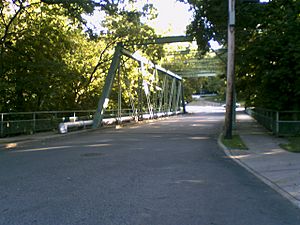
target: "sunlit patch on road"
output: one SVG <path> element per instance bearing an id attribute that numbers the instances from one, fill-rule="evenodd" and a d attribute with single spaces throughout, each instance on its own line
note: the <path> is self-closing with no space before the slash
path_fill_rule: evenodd
<path id="1" fill-rule="evenodd" d="M 195 136 L 191 137 L 188 137 L 188 139 L 195 140 L 206 140 L 210 139 L 210 137 L 200 136 Z"/>
<path id="2" fill-rule="evenodd" d="M 225 112 L 225 108 L 221 106 L 188 106 L 187 104 L 186 109 L 186 111 L 190 113 L 198 113 L 203 112 L 210 113 L 221 112 Z"/>
<path id="3" fill-rule="evenodd" d="M 70 148 L 73 146 L 56 146 L 54 147 L 37 148 L 29 149 L 19 150 L 13 151 L 14 153 L 21 152 L 32 152 L 43 151 L 52 150 L 63 149 Z"/>

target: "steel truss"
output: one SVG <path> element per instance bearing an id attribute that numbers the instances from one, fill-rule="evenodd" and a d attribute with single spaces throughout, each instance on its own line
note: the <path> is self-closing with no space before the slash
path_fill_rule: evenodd
<path id="1" fill-rule="evenodd" d="M 121 65 L 122 56 L 125 56 L 134 60 L 139 63 L 139 73 L 137 90 L 134 90 L 128 84 L 127 88 L 128 94 L 130 98 L 130 102 L 132 109 L 132 117 L 138 120 L 142 120 L 145 116 L 149 118 L 155 118 L 164 115 L 169 115 L 181 111 L 185 114 L 185 104 L 183 90 L 182 77 L 153 63 L 147 59 L 135 53 L 134 54 L 124 48 L 123 43 L 118 43 L 115 48 L 115 52 L 106 78 L 104 86 L 93 121 L 93 127 L 95 128 L 101 125 L 102 123 L 104 113 L 108 105 L 110 95 L 114 81 L 117 75 L 119 93 L 118 96 L 118 121 L 122 122 L 121 96 L 123 91 L 121 85 L 121 80 L 122 78 L 120 65 Z M 159 39 L 158 43 L 167 43 L 177 41 L 187 41 L 186 37 L 179 37 L 175 39 Z M 139 94 L 138 95 L 136 100 L 131 93 L 133 91 Z M 148 78 L 150 71 L 152 71 L 151 75 L 151 79 Z M 125 83 L 127 84 L 131 83 L 125 79 Z"/>

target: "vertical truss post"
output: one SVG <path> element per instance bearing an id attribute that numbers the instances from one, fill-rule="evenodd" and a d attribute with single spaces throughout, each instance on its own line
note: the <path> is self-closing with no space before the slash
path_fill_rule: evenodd
<path id="1" fill-rule="evenodd" d="M 137 120 L 137 112 L 135 108 L 134 100 L 131 93 L 131 84 L 127 77 L 125 77 L 125 81 L 129 97 L 130 104 L 132 109 L 132 114 L 131 114 L 134 119 Z"/>
<path id="2" fill-rule="evenodd" d="M 169 94 L 168 96 L 169 88 L 169 80 L 167 76 L 166 78 L 166 82 L 164 88 L 164 97 L 163 101 L 164 99 L 163 103 L 164 113 L 167 114 L 168 106 L 168 98 Z"/>
<path id="3" fill-rule="evenodd" d="M 170 93 L 169 97 L 168 112 L 171 112 L 173 97 L 175 85 L 176 80 L 174 79 L 172 79 L 172 84 Z"/>
<path id="4" fill-rule="evenodd" d="M 184 94 L 183 79 L 181 82 L 181 98 L 183 110 L 184 115 L 186 112 L 185 103 Z"/>
<path id="5" fill-rule="evenodd" d="M 139 121 L 143 120 L 143 97 L 142 92 L 143 80 L 142 75 L 143 77 L 142 73 L 143 74 L 144 67 L 142 62 L 139 62 L 140 66 L 141 75 L 140 73 L 138 76 L 138 119 Z"/>
<path id="6" fill-rule="evenodd" d="M 156 118 L 157 113 L 157 109 L 158 95 L 158 90 L 156 90 L 156 86 L 155 85 L 153 96 L 153 113 Z"/>
<path id="7" fill-rule="evenodd" d="M 146 98 L 147 103 L 148 111 L 150 115 L 150 118 L 153 118 L 154 114 L 153 113 L 153 108 L 151 103 L 150 94 L 150 93 L 147 81 L 143 80 L 143 86 Z"/>
<path id="8" fill-rule="evenodd" d="M 119 63 L 118 70 L 118 108 L 117 119 L 117 123 L 120 124 L 122 123 L 121 119 L 122 115 L 122 94 L 121 79 L 121 66 Z"/>
<path id="9" fill-rule="evenodd" d="M 155 118 L 157 115 L 158 99 L 158 93 L 157 84 L 158 86 L 157 81 L 157 69 L 155 68 L 153 72 L 154 82 L 153 91 L 154 89 L 153 98 L 153 111 Z"/>
<path id="10" fill-rule="evenodd" d="M 178 83 L 174 78 L 174 87 L 172 99 L 172 111 L 175 112 L 177 111 L 177 107 L 176 102 L 177 98 L 178 88 L 177 83 Z"/>
<path id="11" fill-rule="evenodd" d="M 120 62 L 122 46 L 122 43 L 118 43 L 115 49 L 115 52 L 107 75 L 102 93 L 102 94 L 99 100 L 98 105 L 96 112 L 94 116 L 93 124 L 93 128 L 97 128 L 102 123 L 103 115 L 108 104 L 110 92 L 111 92 L 113 82 L 116 75 L 116 72 L 118 68 L 118 66 Z"/>
<path id="12" fill-rule="evenodd" d="M 166 76 L 164 76 L 162 85 L 162 89 L 160 93 L 159 106 L 159 107 L 158 111 L 161 112 L 163 111 L 163 104 L 164 94 L 166 82 Z"/>
<path id="13" fill-rule="evenodd" d="M 177 92 L 176 101 L 176 105 L 175 110 L 176 112 L 179 106 L 179 104 L 181 93 L 181 83 L 183 82 L 179 81 L 178 84 Z"/>

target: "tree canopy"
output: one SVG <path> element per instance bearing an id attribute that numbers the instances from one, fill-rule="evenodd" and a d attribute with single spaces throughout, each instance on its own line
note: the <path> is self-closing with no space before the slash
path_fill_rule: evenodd
<path id="1" fill-rule="evenodd" d="M 300 78 L 299 74 L 300 40 L 300 0 L 272 0 L 267 3 L 253 4 L 244 4 L 236 0 L 236 73 L 238 98 L 243 98 L 246 102 L 246 106 L 252 106 L 283 110 L 300 109 Z M 189 3 L 194 11 L 194 19 L 188 29 L 189 34 L 195 36 L 199 47 L 203 54 L 209 50 L 209 40 L 216 40 L 226 48 L 227 42 L 227 23 L 228 19 L 227 1 L 219 0 L 180 0 Z"/>
<path id="2" fill-rule="evenodd" d="M 19 0 L 13 1 L 5 0 L 0 2 L 0 112 L 17 111 L 63 110 L 72 109 L 86 109 L 95 108 L 100 95 L 104 80 L 110 64 L 115 44 L 120 41 L 125 42 L 129 40 L 139 40 L 155 36 L 154 30 L 141 22 L 141 17 L 151 15 L 151 5 L 145 5 L 144 11 L 130 10 L 123 9 L 119 4 L 126 1 L 103 0 L 94 1 L 90 0 Z M 85 22 L 82 17 L 83 13 L 92 13 L 96 9 L 106 12 L 105 21 L 100 21 L 104 29 L 108 30 L 108 33 L 90 35 L 85 26 Z M 159 59 L 162 51 L 159 47 L 152 50 L 148 50 L 153 59 Z M 125 0 L 130 3 L 135 0 Z"/>

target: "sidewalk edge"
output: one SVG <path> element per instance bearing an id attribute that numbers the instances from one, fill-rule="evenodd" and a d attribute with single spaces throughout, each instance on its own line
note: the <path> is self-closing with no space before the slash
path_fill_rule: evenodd
<path id="1" fill-rule="evenodd" d="M 292 204 L 299 208 L 300 208 L 300 201 L 296 199 L 289 193 L 273 182 L 269 179 L 259 173 L 259 172 L 252 168 L 242 161 L 236 158 L 231 154 L 230 149 L 227 148 L 221 141 L 222 134 L 221 132 L 218 138 L 218 144 L 223 150 L 227 157 L 228 157 L 238 164 L 239 165 L 255 176 L 270 187 L 281 195 L 285 198 L 289 200 Z"/>

